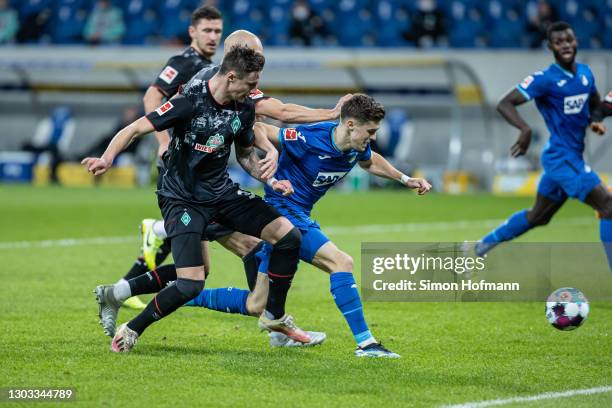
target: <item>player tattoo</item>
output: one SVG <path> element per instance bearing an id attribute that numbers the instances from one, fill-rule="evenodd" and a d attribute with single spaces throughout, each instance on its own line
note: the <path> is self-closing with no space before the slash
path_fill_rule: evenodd
<path id="1" fill-rule="evenodd" d="M 243 147 L 236 144 L 236 156 L 237 160 L 242 167 L 246 171 L 253 177 L 258 180 L 262 182 L 266 181 L 261 177 L 262 173 L 261 166 L 259 162 L 260 160 L 254 147 Z"/>

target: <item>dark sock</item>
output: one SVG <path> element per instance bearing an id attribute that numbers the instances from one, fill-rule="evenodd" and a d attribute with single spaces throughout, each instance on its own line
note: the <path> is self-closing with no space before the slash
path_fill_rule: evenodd
<path id="1" fill-rule="evenodd" d="M 250 291 L 254 290 L 257 279 L 258 273 L 259 261 L 256 255 L 263 246 L 265 241 L 261 241 L 257 246 L 246 255 L 242 259 L 244 265 L 244 269 L 246 277 Z"/>
<path id="2" fill-rule="evenodd" d="M 128 327 L 141 335 L 147 327 L 156 321 L 170 314 L 190 300 L 196 297 L 204 289 L 204 281 L 180 278 L 166 287 L 158 293 L 141 313 L 128 323 Z"/>
<path id="3" fill-rule="evenodd" d="M 276 243 L 273 247 L 270 259 L 268 272 L 269 282 L 269 291 L 266 310 L 272 314 L 274 319 L 280 319 L 285 313 L 285 304 L 287 295 L 290 288 L 293 277 L 296 271 L 299 260 L 299 252 L 301 241 L 301 234 L 297 228 L 293 228 L 289 233 Z"/>
<path id="4" fill-rule="evenodd" d="M 149 270 L 142 256 L 139 256 L 132 266 L 128 273 L 122 278 L 128 281 L 131 279 L 135 278 L 142 275 L 148 271 Z"/>
<path id="5" fill-rule="evenodd" d="M 168 265 L 163 265 L 155 270 L 149 271 L 142 275 L 128 281 L 129 286 L 130 284 L 131 295 L 134 296 L 143 294 L 156 293 L 164 288 L 171 282 L 177 279 L 175 264 L 170 264 Z"/>

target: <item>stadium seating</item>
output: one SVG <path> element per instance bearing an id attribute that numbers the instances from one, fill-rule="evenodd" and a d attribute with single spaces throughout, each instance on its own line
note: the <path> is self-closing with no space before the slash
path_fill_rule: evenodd
<path id="1" fill-rule="evenodd" d="M 376 46 L 390 47 L 411 46 L 402 36 L 410 28 L 410 18 L 420 7 L 419 2 L 407 0 L 308 0 L 311 10 L 325 21 L 325 32 L 312 37 L 312 45 L 337 45 L 349 47 Z M 495 48 L 516 48 L 525 46 L 527 35 L 516 35 L 527 31 L 528 17 L 537 12 L 538 0 L 436 0 L 435 6 L 444 13 L 447 38 L 431 45 L 436 47 L 449 45 L 460 48 L 486 47 Z M 202 2 L 196 0 L 113 0 L 114 4 L 122 9 L 126 27 L 122 43 L 137 45 L 189 41 L 186 33 L 191 11 Z M 13 0 L 9 3 L 18 13 L 22 26 L 30 25 L 38 14 L 48 12 L 52 19 L 43 25 L 41 35 L 25 35 L 18 41 L 64 44 L 73 44 L 81 41 L 84 23 L 95 2 L 94 0 Z M 289 38 L 294 0 L 237 0 L 230 2 L 218 2 L 224 16 L 226 32 L 240 28 L 249 30 L 260 36 L 266 45 L 285 46 L 291 44 Z M 606 0 L 549 0 L 560 20 L 566 20 L 574 26 L 582 48 L 610 48 L 610 24 L 611 2 Z"/>
<path id="2" fill-rule="evenodd" d="M 128 0 L 123 5 L 123 13 L 126 25 L 126 31 L 123 40 L 123 44 L 137 45 L 147 43 L 149 38 L 156 33 L 158 27 L 154 0 Z"/>

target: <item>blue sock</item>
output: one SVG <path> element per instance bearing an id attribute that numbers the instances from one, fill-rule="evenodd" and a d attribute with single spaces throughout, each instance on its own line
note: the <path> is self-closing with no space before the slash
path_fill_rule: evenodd
<path id="1" fill-rule="evenodd" d="M 249 296 L 250 291 L 230 287 L 226 288 L 204 289 L 197 297 L 185 304 L 185 306 L 196 306 L 227 313 L 239 313 L 245 315 L 249 315 L 246 305 L 248 294 Z"/>
<path id="2" fill-rule="evenodd" d="M 489 244 L 495 244 L 511 240 L 523 234 L 533 227 L 527 220 L 527 210 L 523 210 L 514 214 L 510 217 L 502 224 L 482 239 L 482 242 Z"/>
<path id="3" fill-rule="evenodd" d="M 600 237 L 604 247 L 608 261 L 609 267 L 612 273 L 612 219 L 600 219 Z"/>
<path id="4" fill-rule="evenodd" d="M 337 306 L 344 316 L 350 328 L 357 343 L 359 344 L 373 337 L 369 329 L 364 317 L 362 306 L 357 286 L 352 273 L 350 272 L 336 272 L 330 274 L 330 290 Z"/>

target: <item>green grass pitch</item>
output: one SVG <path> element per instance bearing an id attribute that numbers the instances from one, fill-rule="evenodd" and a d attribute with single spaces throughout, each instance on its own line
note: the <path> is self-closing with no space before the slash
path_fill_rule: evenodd
<path id="1" fill-rule="evenodd" d="M 76 399 L 71 406 L 196 406 L 227 407 L 257 406 L 384 407 L 415 406 L 430 407 L 612 385 L 612 303 L 594 302 L 586 324 L 574 332 L 558 332 L 545 321 L 543 303 L 365 303 L 364 308 L 373 333 L 388 347 L 402 355 L 400 361 L 355 359 L 352 336 L 330 297 L 328 276 L 312 267 L 302 265 L 290 293 L 287 308 L 304 328 L 326 331 L 329 339 L 321 346 L 308 349 L 270 349 L 265 335 L 257 331 L 255 319 L 185 307 L 147 330 L 131 354 L 119 355 L 109 352 L 109 341 L 97 324 L 97 308 L 91 291 L 96 284 L 114 282 L 127 271 L 138 252 L 138 224 L 143 217 L 155 217 L 159 214 L 153 189 L 130 190 L 38 188 L 0 185 L 0 275 L 2 286 L 0 301 L 1 342 L 0 387 L 75 387 Z M 484 220 L 502 219 L 531 202 L 528 198 L 496 198 L 488 195 L 451 196 L 436 194 L 420 198 L 408 192 L 388 191 L 347 194 L 333 192 L 323 199 L 313 215 L 338 246 L 355 257 L 355 271 L 359 271 L 359 250 L 361 241 L 459 241 L 478 238 L 490 228 Z M 529 232 L 522 241 L 598 241 L 598 227 L 592 211 L 580 203 L 568 203 L 549 226 Z M 206 287 L 246 286 L 240 261 L 214 243 L 211 253 L 212 271 Z M 612 392 L 506 405 L 504 406 L 612 406 Z M 110 243 L 43 245 L 38 241 L 72 238 L 127 237 Z M 353 227 L 375 224 L 403 225 L 418 222 L 419 229 L 381 228 L 368 232 Z M 118 319 L 122 323 L 136 314 L 123 308 Z M 16 248 L 6 244 L 20 241 L 39 243 Z"/>

